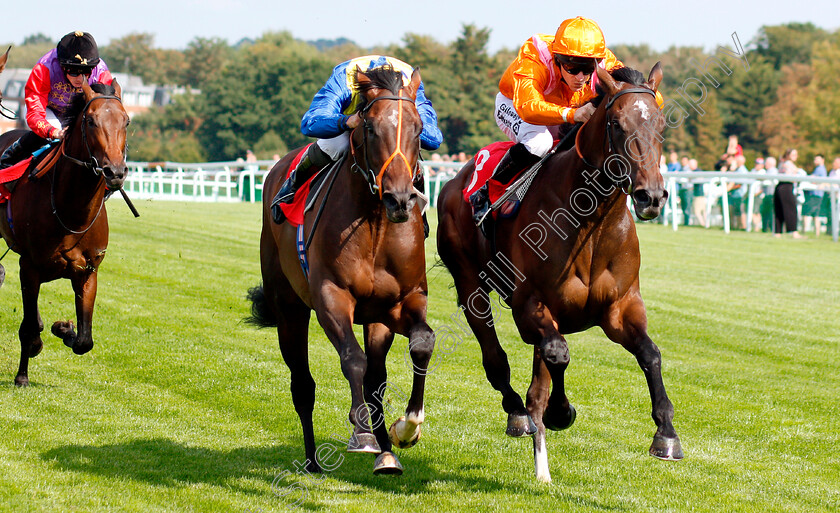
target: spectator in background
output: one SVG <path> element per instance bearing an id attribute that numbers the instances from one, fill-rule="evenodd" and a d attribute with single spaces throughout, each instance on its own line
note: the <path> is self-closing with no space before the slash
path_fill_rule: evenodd
<path id="1" fill-rule="evenodd" d="M 705 184 L 700 182 L 695 182 L 693 186 L 692 210 L 694 215 L 695 223 L 700 226 L 707 226 L 707 221 L 706 211 L 707 205 L 707 199 L 705 193 Z M 696 159 L 689 159 L 687 171 L 694 172 L 698 170 L 698 163 Z"/>
<path id="2" fill-rule="evenodd" d="M 728 185 L 728 195 L 730 214 L 730 227 L 733 229 L 746 229 L 746 213 L 744 207 L 744 198 L 748 187 L 744 184 L 736 182 L 730 182 Z M 746 159 L 743 154 L 733 156 L 729 171 L 740 173 L 747 173 L 748 171 L 745 165 Z"/>
<path id="3" fill-rule="evenodd" d="M 766 172 L 765 167 L 765 160 L 761 157 L 756 158 L 754 167 L 750 171 L 751 173 L 758 174 L 763 174 Z M 758 231 L 761 224 L 761 215 L 759 212 L 753 211 L 752 228 L 753 231 Z M 754 194 L 754 205 L 761 205 L 762 188 L 760 187 L 755 187 Z M 747 192 L 749 192 L 749 187 L 747 187 Z"/>
<path id="4" fill-rule="evenodd" d="M 726 153 L 728 156 L 735 157 L 743 155 L 743 151 L 741 146 L 738 142 L 738 137 L 735 135 L 730 135 L 728 141 Z"/>
<path id="5" fill-rule="evenodd" d="M 774 228 L 774 197 L 775 185 L 771 182 L 765 182 L 762 187 L 762 198 L 759 209 L 762 220 L 761 226 L 763 232 L 773 232 Z M 776 166 L 777 161 L 773 156 L 766 158 L 765 167 L 762 174 L 771 175 L 777 175 L 779 172 Z"/>
<path id="6" fill-rule="evenodd" d="M 254 153 L 251 149 L 247 149 L 249 150 L 246 150 L 245 162 L 248 163 L 252 163 L 257 162 L 257 159 Z"/>
<path id="7" fill-rule="evenodd" d="M 805 190 L 805 202 L 802 209 L 803 223 L 803 230 L 806 234 L 813 222 L 816 237 L 819 237 L 821 230 L 821 220 L 820 216 L 824 193 L 823 184 L 815 184 L 813 187 Z M 818 154 L 814 159 L 815 168 L 810 176 L 821 177 L 827 177 L 827 171 L 824 164 L 824 157 Z"/>
<path id="8" fill-rule="evenodd" d="M 688 225 L 689 223 L 691 208 L 691 189 L 687 183 L 680 184 L 679 180 L 676 184 L 676 191 L 680 202 L 683 218 L 683 224 Z M 683 157 L 684 164 L 680 165 L 678 154 L 672 151 L 669 155 L 669 162 L 667 166 L 667 172 L 688 171 L 689 158 Z"/>
<path id="9" fill-rule="evenodd" d="M 827 211 L 827 226 L 832 226 L 832 217 L 835 213 L 831 210 L 830 199 L 830 195 L 826 194 L 824 197 L 824 206 Z M 831 178 L 840 178 L 840 157 L 836 157 L 833 162 L 832 168 L 827 175 Z"/>
<path id="10" fill-rule="evenodd" d="M 774 196 L 775 236 L 780 237 L 784 230 L 792 234 L 793 238 L 797 239 L 802 238 L 797 229 L 798 219 L 796 198 L 794 192 L 794 184 L 791 182 L 783 181 L 781 176 L 780 181 L 775 187 Z M 788 149 L 782 157 L 782 163 L 779 169 L 779 174 L 791 176 L 798 174 L 798 170 L 795 165 L 795 161 L 798 154 L 796 149 Z"/>

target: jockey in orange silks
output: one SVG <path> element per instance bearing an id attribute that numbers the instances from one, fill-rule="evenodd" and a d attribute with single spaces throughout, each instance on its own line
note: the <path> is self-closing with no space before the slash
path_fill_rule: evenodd
<path id="1" fill-rule="evenodd" d="M 532 165 L 550 151 L 562 125 L 566 123 L 581 123 L 587 121 L 596 108 L 589 101 L 596 96 L 597 76 L 594 72 L 596 65 L 610 71 L 624 66 L 607 47 L 600 27 L 591 19 L 577 17 L 563 21 L 554 35 L 536 34 L 523 44 L 516 58 L 509 66 L 501 78 L 496 99 L 495 118 L 498 126 L 515 144 L 501 160 L 493 173 L 493 178 L 507 184 L 524 167 Z M 482 219 L 490 207 L 486 183 L 470 197 L 476 224 Z"/>

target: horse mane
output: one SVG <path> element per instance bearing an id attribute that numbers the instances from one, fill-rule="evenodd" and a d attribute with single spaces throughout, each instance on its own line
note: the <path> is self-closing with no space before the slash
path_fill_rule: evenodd
<path id="1" fill-rule="evenodd" d="M 646 82 L 644 75 L 638 70 L 627 67 L 623 67 L 612 70 L 609 74 L 617 81 L 624 82 L 636 86 L 642 86 Z M 600 83 L 596 87 L 597 96 L 590 102 L 597 108 L 605 95 L 605 92 Z"/>
<path id="2" fill-rule="evenodd" d="M 362 72 L 366 76 L 371 80 L 362 84 L 358 84 L 358 76 L 357 79 L 357 86 L 361 94 L 362 101 L 359 106 L 359 110 L 363 109 L 367 104 L 367 100 L 364 93 L 374 89 L 382 89 L 387 90 L 395 95 L 399 95 L 399 90 L 404 86 L 402 72 L 395 70 L 391 64 L 378 67 Z"/>
<path id="3" fill-rule="evenodd" d="M 82 112 L 87 102 L 84 93 L 76 93 L 73 97 L 66 113 L 67 122 L 67 126 L 72 126 L 75 122 L 77 118 Z M 91 88 L 94 92 L 103 95 L 115 95 L 116 91 L 113 85 L 108 85 L 100 83 L 96 83 L 91 86 Z"/>

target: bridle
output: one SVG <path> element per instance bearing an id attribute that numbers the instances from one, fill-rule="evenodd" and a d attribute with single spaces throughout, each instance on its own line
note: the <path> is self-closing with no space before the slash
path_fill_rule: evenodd
<path id="1" fill-rule="evenodd" d="M 613 105 L 618 98 L 626 94 L 636 93 L 639 94 L 649 94 L 656 97 L 656 92 L 648 88 L 638 87 L 632 87 L 617 92 L 610 98 L 605 106 L 605 115 Z M 614 145 L 612 133 L 610 129 L 611 120 L 607 119 L 605 125 L 605 142 L 608 148 L 607 155 L 604 166 L 614 154 Z M 590 163 L 580 150 L 579 138 L 582 130 L 578 130 L 575 139 L 575 148 L 578 156 L 583 161 L 585 165 L 599 171 L 599 167 Z M 626 194 L 630 194 L 631 180 L 629 174 L 626 178 L 627 185 L 622 185 L 626 180 L 622 180 L 621 190 Z"/>
<path id="2" fill-rule="evenodd" d="M 2 101 L 3 99 L 1 94 L 0 97 L 0 115 L 1 115 L 6 118 L 12 120 L 14 120 L 19 119 L 14 115 L 14 111 L 2 105 Z"/>
<path id="3" fill-rule="evenodd" d="M 382 180 L 386 169 L 397 156 L 401 157 L 409 170 L 413 169 L 410 162 L 401 149 L 402 123 L 403 116 L 401 101 L 415 102 L 412 98 L 398 95 L 387 95 L 373 98 L 358 112 L 363 123 L 353 129 L 354 133 L 359 126 L 363 127 L 362 144 L 364 155 L 364 167 L 359 165 L 356 148 L 352 143 L 352 132 L 351 136 L 351 151 L 353 158 L 352 169 L 361 173 L 368 183 L 372 194 L 378 194 L 382 199 Z M 398 111 L 397 140 L 395 149 L 381 167 L 378 173 L 371 169 L 368 156 L 368 132 L 371 128 L 370 122 L 366 116 L 374 103 L 381 100 L 393 100 L 399 102 Z M 418 165 L 413 172 L 409 171 L 413 180 Z"/>
<path id="4" fill-rule="evenodd" d="M 84 143 L 88 153 L 89 161 L 82 161 L 66 154 L 64 148 L 64 143 L 62 141 L 61 156 L 76 164 L 92 171 L 97 176 L 102 174 L 104 169 L 99 164 L 91 149 L 86 135 L 87 117 L 87 112 L 90 105 L 97 100 L 105 100 L 112 99 L 122 103 L 119 97 L 111 95 L 100 95 L 92 98 L 86 103 L 82 111 L 81 130 Z"/>
<path id="5" fill-rule="evenodd" d="M 82 111 L 81 127 L 82 137 L 89 156 L 89 161 L 82 161 L 66 154 L 65 149 L 65 145 L 66 139 L 62 140 L 61 147 L 61 156 L 80 166 L 93 171 L 94 175 L 101 176 L 104 170 L 99 164 L 91 149 L 86 135 L 87 117 L 87 111 L 92 102 L 99 100 L 113 99 L 122 103 L 119 97 L 111 95 L 100 95 L 92 98 L 87 102 Z M 69 232 L 75 234 L 83 234 L 90 230 L 102 212 L 105 200 L 104 195 L 98 210 L 92 221 L 83 230 L 72 230 L 63 222 L 58 214 L 55 199 L 55 177 L 51 176 L 50 197 L 52 212 L 56 217 L 60 225 Z"/>

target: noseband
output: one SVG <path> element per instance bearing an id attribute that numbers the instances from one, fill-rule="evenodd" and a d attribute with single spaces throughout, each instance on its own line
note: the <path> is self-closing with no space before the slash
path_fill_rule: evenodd
<path id="1" fill-rule="evenodd" d="M 80 166 L 84 167 L 93 171 L 95 175 L 102 175 L 103 169 L 99 164 L 97 160 L 93 155 L 86 136 L 87 116 L 87 112 L 89 107 L 94 101 L 112 99 L 122 103 L 120 97 L 109 95 L 100 95 L 92 98 L 87 102 L 83 109 L 83 113 L 81 122 L 81 126 L 82 137 L 89 156 L 89 161 L 85 162 L 70 156 L 65 153 L 64 148 L 64 144 L 62 141 L 62 157 L 63 157 Z"/>
<path id="2" fill-rule="evenodd" d="M 373 194 L 378 194 L 382 199 L 382 189 L 381 185 L 385 170 L 397 156 L 401 157 L 409 170 L 413 169 L 408 159 L 401 150 L 402 114 L 402 109 L 401 102 L 406 101 L 415 102 L 411 98 L 397 95 L 388 95 L 374 98 L 367 103 L 364 108 L 359 111 L 361 117 L 363 121 L 363 139 L 362 144 L 364 152 L 364 167 L 360 166 L 356 155 L 355 148 L 352 143 L 352 133 L 351 136 L 351 152 L 353 156 L 353 161 L 352 168 L 361 173 L 366 179 Z M 386 160 L 381 167 L 378 173 L 374 172 L 370 167 L 368 156 L 368 147 L 367 132 L 372 128 L 366 116 L 374 103 L 381 100 L 394 100 L 399 102 L 396 148 Z M 410 172 L 412 180 L 415 176 Z"/>

